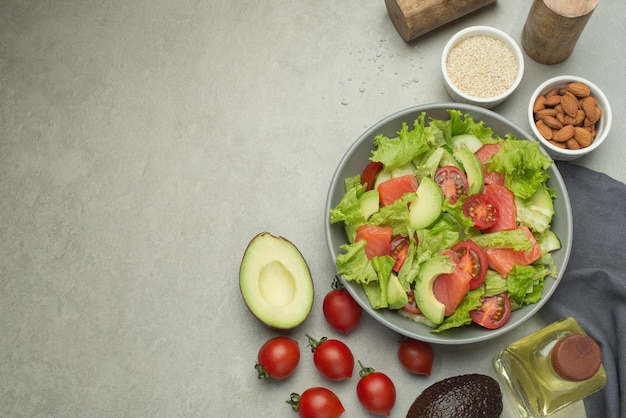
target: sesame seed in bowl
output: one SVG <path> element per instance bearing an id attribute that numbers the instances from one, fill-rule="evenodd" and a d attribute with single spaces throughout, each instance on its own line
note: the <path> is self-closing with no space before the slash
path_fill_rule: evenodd
<path id="1" fill-rule="evenodd" d="M 445 85 L 449 95 L 457 102 L 472 104 L 487 108 L 492 108 L 507 98 L 517 87 L 522 79 L 524 68 L 523 56 L 519 47 L 509 35 L 495 28 L 483 26 L 477 26 L 464 29 L 453 36 L 444 48 L 442 56 L 442 71 Z"/>

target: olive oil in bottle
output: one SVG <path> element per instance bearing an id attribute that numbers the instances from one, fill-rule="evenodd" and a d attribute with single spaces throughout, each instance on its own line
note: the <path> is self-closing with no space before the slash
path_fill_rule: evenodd
<path id="1" fill-rule="evenodd" d="M 497 354 L 494 359 L 494 365 L 504 383 L 510 388 L 518 410 L 522 417 L 545 417 L 603 388 L 606 383 L 606 374 L 601 362 L 601 351 L 596 341 L 589 337 L 575 319 L 570 317 L 558 321 L 512 344 Z"/>

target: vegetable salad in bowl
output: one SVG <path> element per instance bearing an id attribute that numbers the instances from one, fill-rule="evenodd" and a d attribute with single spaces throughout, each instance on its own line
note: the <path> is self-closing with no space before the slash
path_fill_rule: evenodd
<path id="1" fill-rule="evenodd" d="M 336 173 L 327 203 L 328 217 L 327 238 L 339 275 L 360 304 L 380 321 L 407 336 L 437 342 L 455 343 L 478 341 L 512 328 L 537 310 L 554 290 L 565 267 L 571 244 L 571 211 L 565 188 L 553 162 L 536 141 L 519 138 L 524 133 L 493 112 L 468 105 L 451 104 L 446 106 L 415 108 L 389 118 L 363 135 L 346 155 Z"/>

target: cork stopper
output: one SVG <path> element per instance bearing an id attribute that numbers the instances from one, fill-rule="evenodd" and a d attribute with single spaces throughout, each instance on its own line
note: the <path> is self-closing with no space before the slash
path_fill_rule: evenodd
<path id="1" fill-rule="evenodd" d="M 581 381 L 589 379 L 597 372 L 601 365 L 602 356 L 600 347 L 595 340 L 588 336 L 583 334 L 573 334 L 560 339 L 552 350 L 551 355 L 552 365 L 556 373 L 565 379 L 572 381 Z"/>

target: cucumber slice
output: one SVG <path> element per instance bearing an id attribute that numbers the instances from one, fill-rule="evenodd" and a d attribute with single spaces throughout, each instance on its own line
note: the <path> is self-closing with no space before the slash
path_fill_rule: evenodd
<path id="1" fill-rule="evenodd" d="M 437 183 L 430 177 L 424 177 L 418 187 L 417 192 L 417 197 L 411 202 L 409 210 L 409 221 L 412 228 L 419 229 L 426 228 L 433 224 L 440 217 L 442 213 L 443 202 L 444 198 L 441 190 Z"/>
<path id="2" fill-rule="evenodd" d="M 535 193 L 525 201 L 515 196 L 515 200 L 517 211 L 517 221 L 527 226 L 537 233 L 542 233 L 548 229 L 553 218 L 554 214 L 554 205 L 551 196 L 545 187 L 539 187 Z"/>
<path id="3" fill-rule="evenodd" d="M 459 164 L 455 158 L 454 158 L 450 152 L 443 148 L 438 148 L 443 151 L 443 153 L 439 163 L 439 167 L 448 166 L 455 166 L 453 167 L 461 168 Z"/>
<path id="4" fill-rule="evenodd" d="M 473 154 L 484 145 L 481 140 L 474 135 L 470 134 L 459 134 L 461 135 L 456 135 L 451 138 L 453 149 L 457 149 L 465 147 L 469 149 Z"/>
<path id="5" fill-rule="evenodd" d="M 539 237 L 537 237 L 537 242 L 542 252 L 543 253 L 547 253 L 558 250 L 562 247 L 562 243 L 558 237 L 553 231 L 548 229 Z"/>

